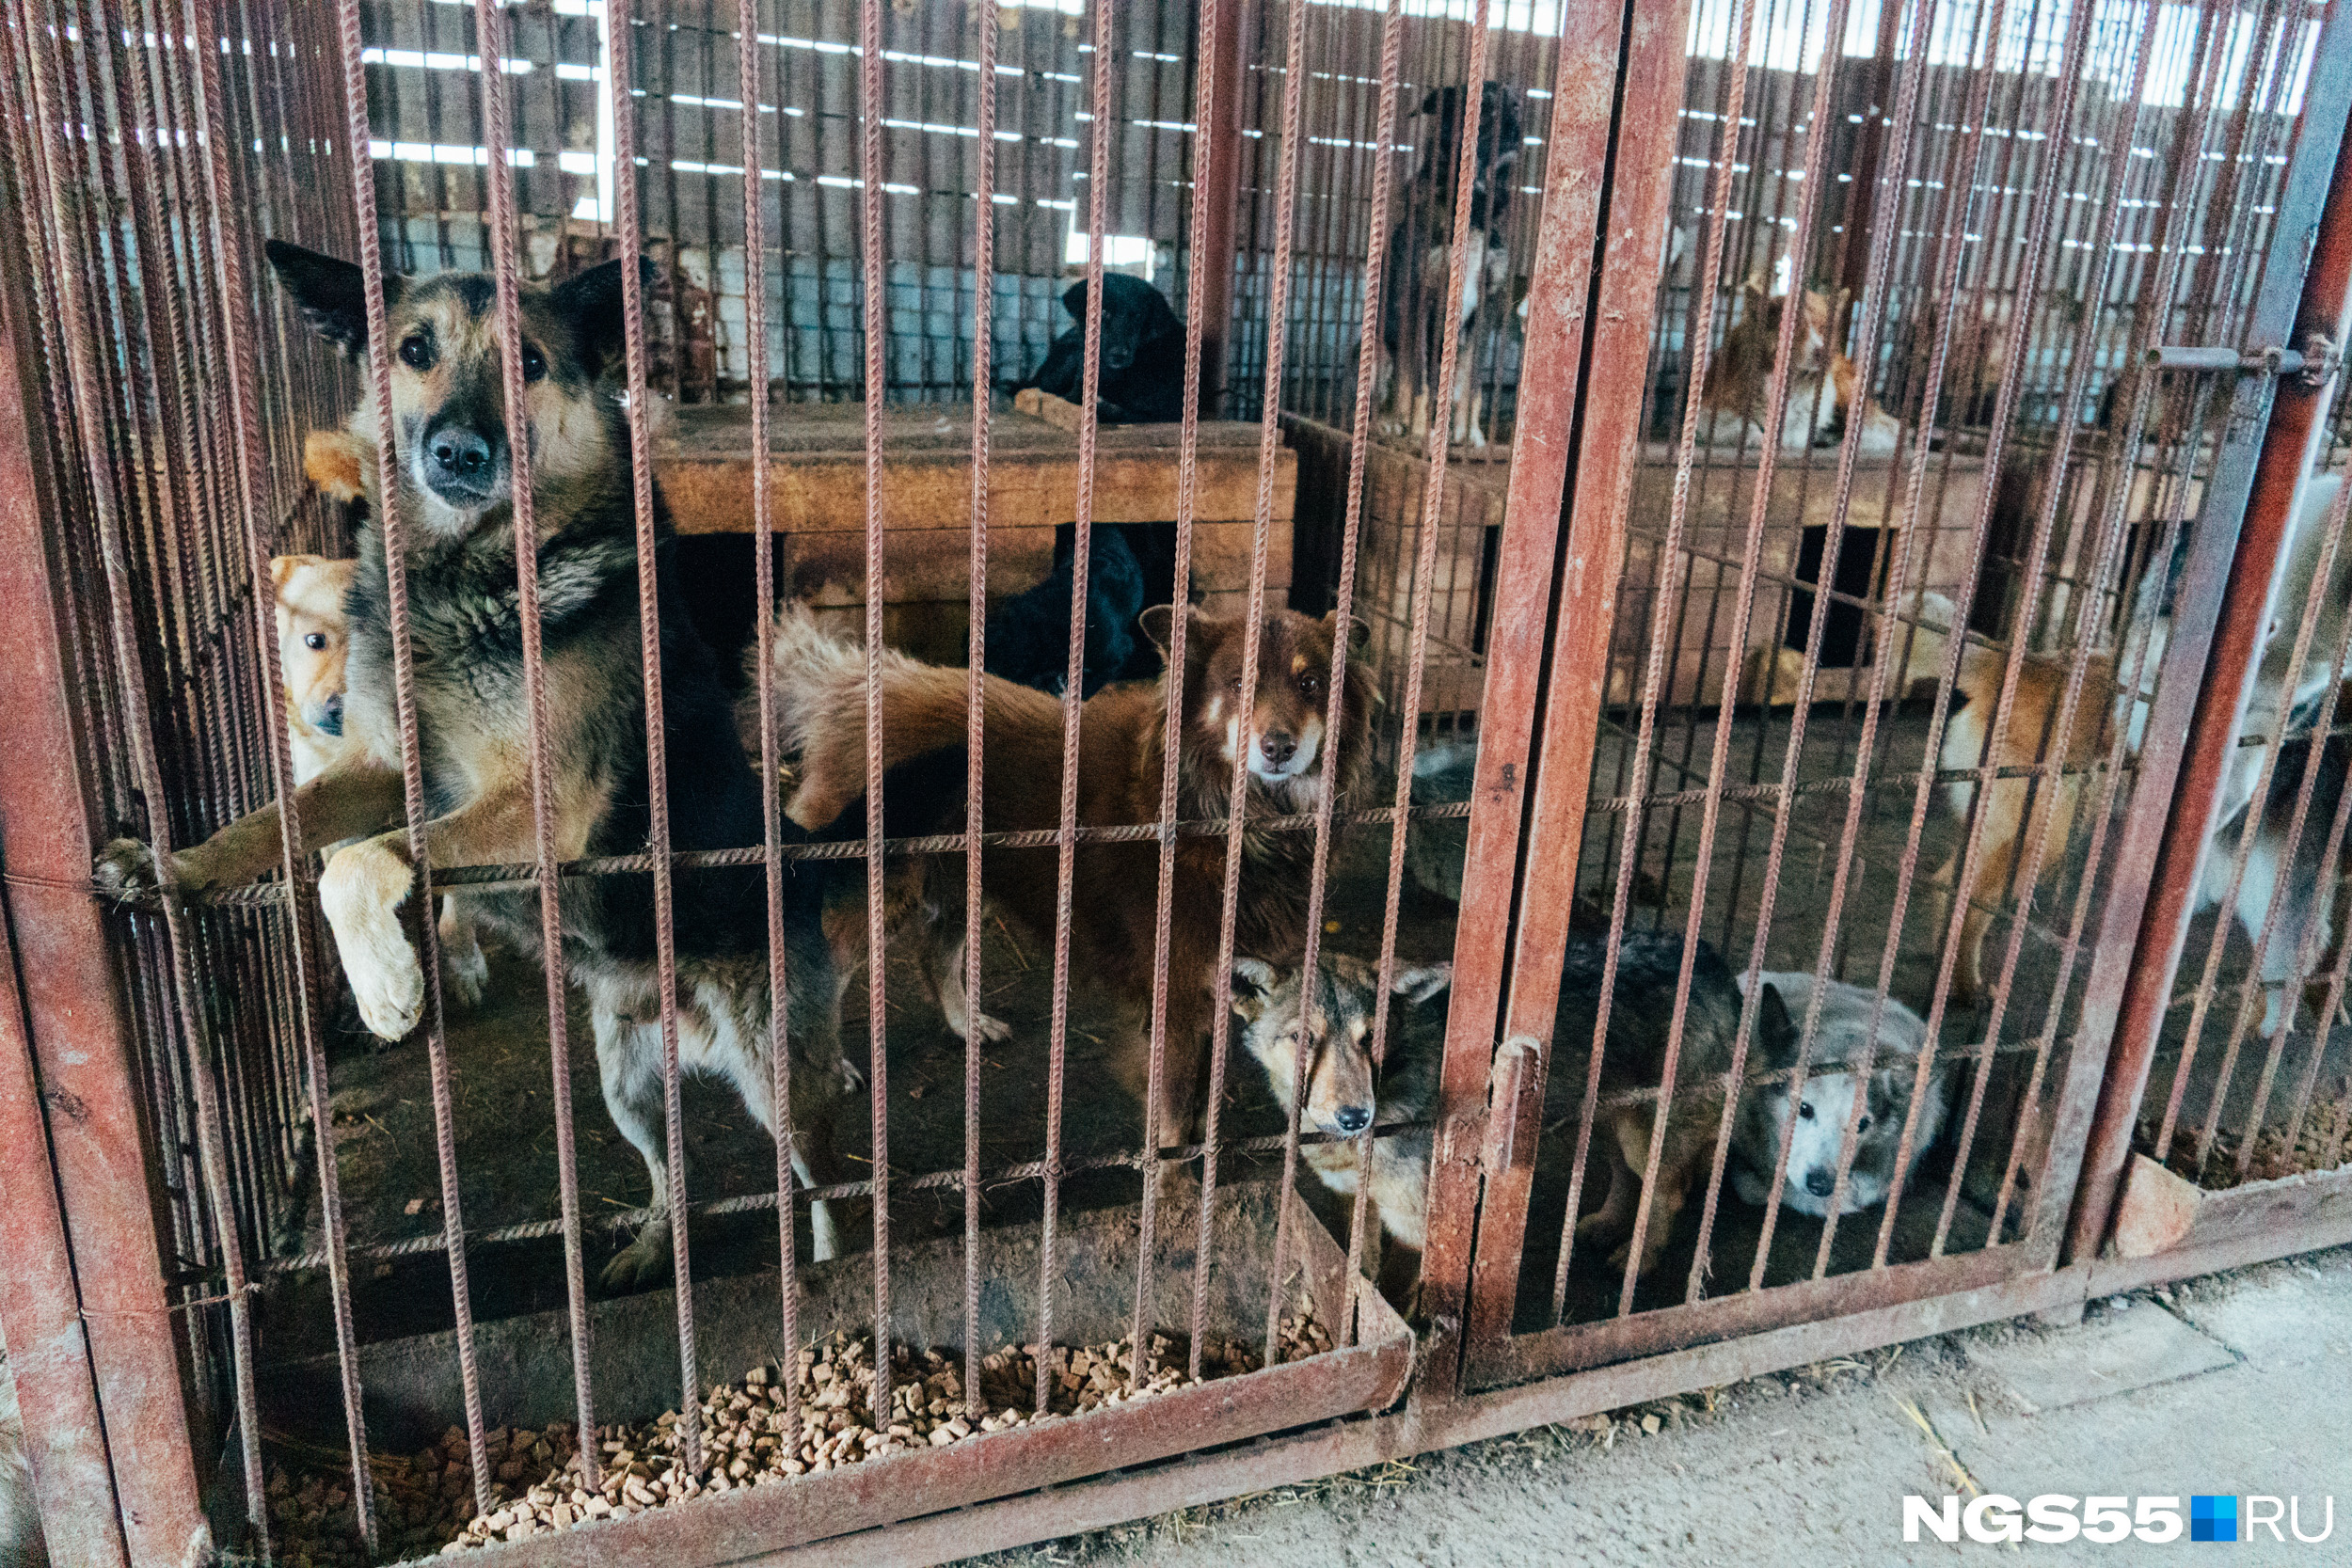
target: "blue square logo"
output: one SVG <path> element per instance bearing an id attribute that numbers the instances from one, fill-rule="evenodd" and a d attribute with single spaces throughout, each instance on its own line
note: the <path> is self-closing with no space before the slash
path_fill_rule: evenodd
<path id="1" fill-rule="evenodd" d="M 2197 1495 L 2190 1497 L 2190 1541 L 2195 1542 L 2233 1543 L 2238 1541 L 2237 1498 L 2233 1496 L 2208 1496 Z"/>

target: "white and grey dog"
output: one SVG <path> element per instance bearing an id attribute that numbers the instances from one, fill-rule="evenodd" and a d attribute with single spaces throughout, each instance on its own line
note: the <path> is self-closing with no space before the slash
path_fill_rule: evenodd
<path id="1" fill-rule="evenodd" d="M 1808 1073 L 1798 1095 L 1786 1081 L 1758 1085 L 1744 1094 L 1736 1126 L 1731 1172 L 1737 1193 L 1750 1204 L 1766 1205 L 1781 1139 L 1788 1136 L 1790 1152 L 1779 1201 L 1804 1214 L 1826 1216 L 1844 1134 L 1858 1095 L 1867 1094 L 1841 1212 L 1851 1213 L 1881 1204 L 1887 1196 L 1927 1029 L 1917 1013 L 1889 997 L 1879 1021 L 1877 1052 L 1867 1083 L 1853 1069 L 1865 1053 L 1876 991 L 1839 981 L 1827 981 Z M 1757 1030 L 1758 1046 L 1771 1068 L 1793 1067 L 1798 1035 L 1817 980 L 1808 973 L 1767 972 L 1738 977 L 1743 994 L 1759 980 L 1766 986 L 1765 1007 L 1781 1002 L 1797 1028 Z M 1950 1070 L 1945 1066 L 1931 1073 L 1912 1144 L 1912 1164 L 1934 1143 L 1946 1116 Z"/>

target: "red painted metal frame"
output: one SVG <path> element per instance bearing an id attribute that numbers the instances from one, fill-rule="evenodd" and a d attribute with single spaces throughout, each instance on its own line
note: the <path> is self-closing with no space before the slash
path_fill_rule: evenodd
<path id="1" fill-rule="evenodd" d="M 1527 972 L 1549 973 L 1555 988 L 1569 912 L 1568 900 L 1522 901 L 1522 887 L 1569 888 L 1603 691 L 1635 444 L 1635 421 L 1618 424 L 1614 445 L 1575 451 L 1578 405 L 1640 406 L 1680 105 L 1689 3 L 1649 8 L 1584 0 L 1568 12 L 1567 34 L 1622 39 L 1625 77 L 1563 75 L 1558 87 L 1519 397 L 1521 442 L 1509 481 L 1454 969 L 1422 1288 L 1436 1328 L 1418 1400 L 1447 1397 L 1459 1389 L 1459 1352 L 1476 1296 L 1471 1258 L 1484 1177 L 1486 1203 L 1525 1201 L 1524 1173 L 1481 1170 L 1490 1062 L 1498 1039 L 1527 1031 L 1549 1037 L 1549 1003 L 1539 1031 L 1528 1031 L 1515 985 Z M 1541 736 L 1547 758 L 1534 800 L 1534 844 L 1566 845 L 1567 864 L 1519 864 L 1528 831 L 1530 763 Z M 1581 762 L 1550 755 L 1556 741 L 1581 738 Z M 1506 1264 L 1515 1281 L 1518 1243 L 1512 1241 Z M 1574 459 L 1573 505 L 1563 501 Z"/>
<path id="2" fill-rule="evenodd" d="M 186 1351 L 162 1269 L 167 1226 L 159 1210 L 152 1136 L 140 1105 L 140 1076 L 108 934 L 87 881 L 98 835 L 82 769 L 86 680 L 64 632 L 44 518 L 52 514 L 40 437 L 27 415 L 24 298 L 9 294 L 0 341 L 0 598 L 10 630 L 0 657 L 0 852 L 16 994 L 0 1051 L 11 1057 L 6 1187 L 10 1213 L 9 1284 L 0 1302 L 12 1328 L 25 1313 L 20 1378 L 20 1402 L 35 1454 L 58 1444 L 73 1476 L 101 1456 L 126 1483 L 118 1498 L 103 1487 L 74 1496 L 56 1522 L 59 1562 L 69 1543 L 87 1544 L 91 1562 L 178 1563 L 209 1540 L 189 1417 Z M 53 1191 L 71 1263 L 40 1246 L 41 1191 Z M 77 1374 L 62 1337 L 85 1337 L 87 1364 Z M 30 1251 L 15 1250 L 16 1224 L 29 1227 Z M 54 1164 L 54 1188 L 33 1165 Z M 87 1400 L 93 1386 L 103 1436 Z M 21 1098 L 37 1086 L 38 1106 Z"/>
<path id="3" fill-rule="evenodd" d="M 2308 476 L 2326 450 L 2337 378 L 2319 384 L 2283 377 L 2273 391 L 2242 524 L 2226 534 L 2206 518 L 2205 546 L 2183 582 L 2180 624 L 2209 617 L 2213 628 L 2202 680 L 2180 680 L 2169 666 L 2149 732 L 2151 752 L 2168 720 L 2177 734 L 2179 707 L 2196 698 L 2175 762 L 2180 777 L 2169 789 L 2150 776 L 2164 799 L 2161 838 L 2151 845 L 2126 836 L 2125 854 L 2149 866 L 2150 895 L 2128 947 L 2121 941 L 2126 929 L 2111 911 L 2102 957 L 2129 955 L 2114 988 L 2115 1045 L 2106 1061 L 2067 1238 L 2069 1258 L 2090 1258 L 2104 1243 L 2195 906 L 2195 891 L 2262 655 L 2272 579 Z M 2289 243 L 2273 245 L 2269 265 L 2299 275 L 2299 301 L 2280 346 L 2300 347 L 2316 337 L 2340 347 L 2352 322 L 2352 158 L 2344 151 L 2347 87 L 2328 71 L 2330 43 L 2343 52 L 2352 22 L 2330 8 L 2296 149 L 2298 161 L 2327 154 L 2331 171 L 2308 251 Z M 2217 608 L 2211 595 L 2223 560 L 2229 573 Z M 2265 392 L 2262 377 L 2248 377 L 2238 395 Z M 2086 1029 L 2098 990 L 2096 971 L 2086 1003 Z M 2282 296 L 2290 281 L 2282 276 L 2274 288 Z"/>

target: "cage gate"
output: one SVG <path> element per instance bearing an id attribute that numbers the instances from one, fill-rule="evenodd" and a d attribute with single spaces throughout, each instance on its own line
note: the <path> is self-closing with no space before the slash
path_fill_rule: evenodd
<path id="1" fill-rule="evenodd" d="M 2163 36 L 2154 12 L 1973 13 L 1974 43 L 1933 35 L 1953 17 L 1891 7 L 1878 18 L 1875 63 L 1833 5 L 1820 70 L 1776 78 L 1774 8 L 1728 6 L 1713 21 L 1729 59 L 1678 91 L 1666 62 L 1628 104 L 1687 103 L 1682 157 L 1704 180 L 1659 196 L 1619 173 L 1608 230 L 1647 249 L 1593 285 L 1599 321 L 1656 321 L 1649 404 L 1596 329 L 1566 533 L 1552 578 L 1498 576 L 1497 626 L 1553 616 L 1525 805 L 1474 816 L 1466 908 L 1513 903 L 1509 936 L 1461 930 L 1449 1071 L 1465 1099 L 1489 1093 L 1478 1182 L 1455 1186 L 1448 1216 L 1478 1227 L 1462 1319 L 1466 1392 L 1831 1318 L 1968 1322 L 2050 1300 L 2060 1258 L 2098 1259 L 2123 1156 L 2106 1112 L 2070 1249 L 2066 1227 L 2118 1006 L 2134 994 L 2108 1097 L 2123 1104 L 2156 1032 L 2137 972 L 2187 917 L 2201 821 L 2176 804 L 2177 736 L 2198 698 L 2215 603 L 2234 558 L 2237 629 L 2284 657 L 2295 627 L 2255 633 L 2270 561 L 2237 539 L 2265 433 L 2280 452 L 2262 492 L 2282 515 L 2313 455 L 2306 389 L 2269 410 L 2280 362 L 2234 345 L 2332 341 L 2343 281 L 2294 242 L 2328 200 L 2344 119 L 2321 77 L 2344 29 L 2279 19 L 2240 87 L 2213 86 L 2234 19 L 2205 13 L 2193 39 Z M 2292 949 L 2318 996 L 2340 833 L 2327 717 L 2299 711 L 2286 728 L 2301 775 L 2260 771 L 2284 832 L 2242 828 L 2229 894 L 2249 884 L 2250 996 Z M 2249 1113 L 2241 1084 L 2224 1145 L 2243 1176 L 2262 1137 L 2319 1171 L 2341 1160 L 2322 1078 L 2331 1013 L 2309 1043 L 2269 1027 Z M 2334 1235 L 2333 1188 L 2301 1178 L 2204 1214 L 2206 1249 L 2092 1270 L 2104 1280 L 2169 1276 L 2207 1257 L 2270 1256 Z M 1825 445 L 1720 436 L 1725 414 L 1777 433 L 1803 398 L 1808 330 L 1867 367 L 1910 356 L 1911 404 L 1849 403 Z M 2331 651 L 2335 511 L 2306 501 L 2297 594 L 2315 707 Z M 1562 493 L 1520 451 L 1503 520 L 1505 560 Z M 2161 1126 L 2140 1129 L 2162 1159 L 2222 960 L 2218 925 Z M 2198 1093 L 2212 1102 L 2193 1158 L 2206 1162 L 2256 1006 L 2249 1001 Z M 1752 410 L 1689 391 L 1744 372 L 1767 334 L 1778 337 Z M 2265 726 L 2223 708 L 2199 734 L 2210 760 Z M 1859 148 L 1822 134 L 1856 77 L 1867 94 Z M 1861 284 L 1797 319 L 1808 265 Z M 2294 854 L 2319 911 L 2267 894 Z M 1796 261 L 1787 309 L 1757 282 L 1776 251 Z M 1613 987 L 1661 1015 L 1661 1039 L 1609 1008 Z M 1776 974 L 1788 1022 L 1776 1043 L 1762 982 Z M 1979 48 L 2018 73 L 1944 69 Z M 1696 251 L 1686 299 L 1674 298 L 1677 245 Z M 2253 272 L 2228 274 L 2217 256 L 2267 253 Z M 1875 177 L 1826 181 L 1843 156 Z M 2165 832 L 2169 869 L 2145 874 Z"/>
<path id="2" fill-rule="evenodd" d="M 10 1270 L 0 1290 L 52 1552 L 62 1561 L 390 1561 L 478 1545 L 516 1561 L 723 1562 L 825 1550 L 935 1560 L 1671 1392 L 2334 1235 L 2335 1178 L 2251 1180 L 2135 1256 L 2162 1161 L 2207 1187 L 2342 1160 L 2328 1049 L 2345 969 L 2327 911 L 2246 893 L 2282 863 L 2332 889 L 2348 812 L 2336 762 L 2345 492 L 2313 480 L 2344 304 L 2352 24 L 2303 3 L 2034 7 L 1944 0 L 1192 5 L 64 0 L 0 26 L 0 197 L 30 245 L 0 261 L 0 593 L 18 613 L 0 734 Z M 2197 897 L 2238 909 L 2251 966 L 2216 930 L 2194 992 L 2169 993 Z M 2326 995 L 2310 1037 L 2254 1020 L 2307 980 Z M 2312 1220 L 2286 1241 L 2241 1231 L 2285 1202 Z M 1148 762 L 1107 797 L 1104 734 Z M 490 564 L 455 610 L 452 561 Z"/>

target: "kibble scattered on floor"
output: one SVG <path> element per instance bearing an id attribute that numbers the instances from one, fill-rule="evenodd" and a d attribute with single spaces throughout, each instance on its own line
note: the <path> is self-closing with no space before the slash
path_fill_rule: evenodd
<path id="1" fill-rule="evenodd" d="M 679 1414 L 597 1427 L 598 1485 L 591 1489 L 573 1425 L 556 1422 L 540 1431 L 500 1428 L 485 1432 L 483 1456 L 491 1477 L 489 1511 L 477 1514 L 467 1436 L 458 1427 L 417 1454 L 370 1456 L 381 1560 L 465 1550 L 830 1469 L 916 1447 L 945 1447 L 980 1433 L 1087 1413 L 1194 1386 L 1184 1350 L 1167 1335 L 1151 1336 L 1139 1374 L 1130 1340 L 1050 1349 L 1044 1367 L 1047 1409 L 1039 1411 L 1040 1370 L 1034 1347 L 1007 1347 L 981 1358 L 979 1399 L 967 1399 L 961 1360 L 900 1346 L 893 1354 L 891 1417 L 877 1429 L 872 1413 L 873 1365 L 870 1337 L 837 1334 L 800 1352 L 789 1393 L 779 1366 L 755 1367 L 738 1384 L 715 1386 L 699 1408 L 702 1449 L 700 1467 L 687 1466 Z M 294 1568 L 356 1568 L 365 1561 L 348 1469 L 304 1465 L 305 1476 L 279 1466 L 268 1483 L 278 1556 Z M 1328 1331 L 1304 1312 L 1280 1320 L 1279 1358 L 1286 1363 L 1331 1349 Z M 1258 1370 L 1256 1351 L 1236 1341 L 1211 1340 L 1202 1345 L 1201 1382 Z"/>

